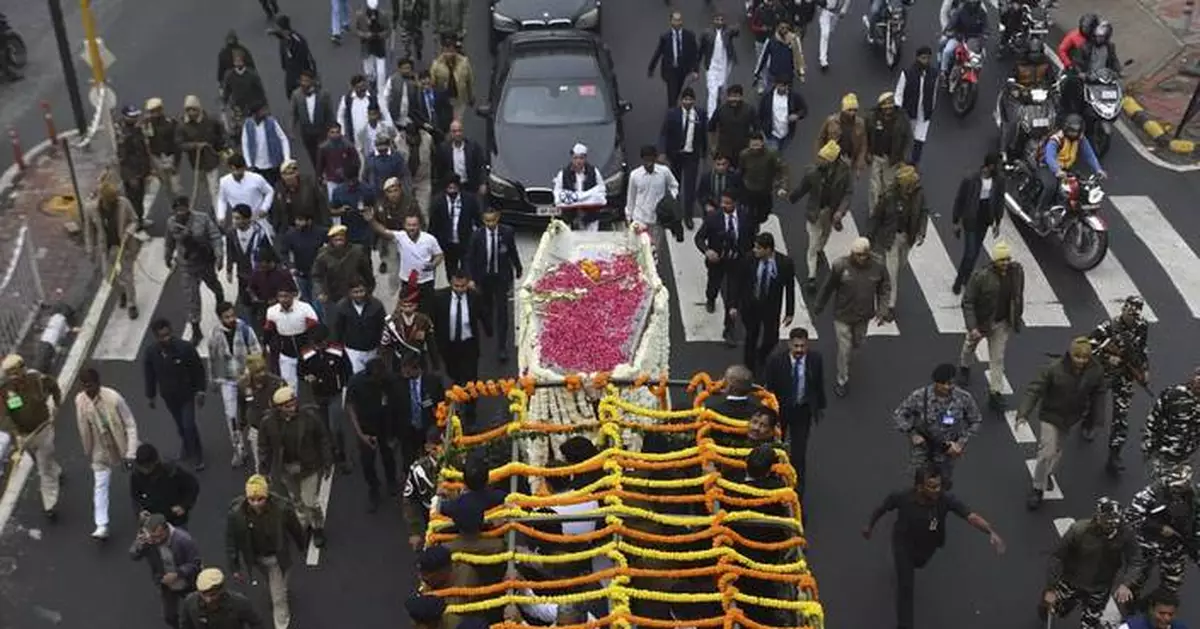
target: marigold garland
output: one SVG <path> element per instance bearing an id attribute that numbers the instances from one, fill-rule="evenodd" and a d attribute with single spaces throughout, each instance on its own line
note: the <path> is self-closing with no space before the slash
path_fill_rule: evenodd
<path id="1" fill-rule="evenodd" d="M 713 431 L 737 437 L 746 435 L 749 422 L 724 416 L 704 406 L 705 401 L 726 386 L 702 371 L 691 378 L 686 389 L 694 395 L 691 408 L 670 411 L 667 374 L 637 376 L 630 388 L 646 387 L 658 401 L 659 409 L 642 408 L 621 398 L 608 373 L 570 374 L 564 378 L 566 389 L 605 392 L 598 403 L 597 421 L 581 425 L 549 425 L 530 419 L 528 402 L 538 385 L 533 378 L 478 381 L 450 388 L 435 415 L 454 447 L 478 447 L 502 438 L 593 431 L 602 452 L 586 462 L 549 468 L 513 462 L 492 470 L 490 481 L 499 482 L 514 476 L 568 476 L 602 471 L 602 477 L 587 486 L 553 495 L 510 494 L 505 504 L 486 513 L 485 519 L 497 525 L 482 535 L 495 538 L 513 531 L 549 543 L 593 545 L 582 551 L 544 555 L 513 550 L 489 555 L 455 552 L 453 560 L 484 565 L 510 562 L 562 565 L 606 556 L 615 567 L 572 578 L 541 581 L 511 580 L 477 587 L 441 589 L 434 594 L 450 597 L 489 598 L 448 606 L 447 613 L 468 614 L 513 604 L 573 604 L 602 598 L 609 600 L 609 616 L 562 629 L 630 629 L 634 625 L 668 629 L 684 627 L 774 629 L 748 619 L 738 605 L 744 604 L 797 612 L 800 626 L 787 629 L 824 629 L 824 616 L 815 582 L 802 555 L 782 563 L 762 563 L 747 556 L 738 549 L 793 552 L 806 546 L 799 520 L 799 501 L 792 488 L 796 475 L 783 450 L 777 448 L 778 463 L 775 468 L 790 488 L 765 490 L 722 477 L 717 469 L 743 469 L 750 449 L 720 445 L 712 440 Z M 571 535 L 545 532 L 532 525 L 508 519 L 550 520 L 552 516 L 531 510 L 549 506 L 578 504 L 593 501 L 600 507 L 582 514 L 604 519 L 594 531 Z M 453 407 L 484 397 L 507 397 L 512 421 L 481 433 L 466 435 Z M 672 622 L 633 615 L 629 606 L 632 599 L 677 603 L 720 603 L 725 613 L 722 617 Z M 626 450 L 623 444 L 623 430 L 670 434 L 695 433 L 695 444 L 656 454 Z M 714 577 L 716 591 L 695 593 L 668 592 L 630 587 L 630 578 L 693 578 Z M 735 584 L 743 577 L 794 584 L 800 600 L 785 600 L 744 595 Z M 746 520 L 767 521 L 795 530 L 797 534 L 777 543 L 746 538 L 731 526 Z M 704 503 L 711 515 L 675 515 L 625 503 L 641 505 Z M 442 532 L 451 522 L 434 508 L 426 535 L 427 544 L 455 540 L 458 535 Z M 631 476 L 626 472 L 670 470 L 699 467 L 704 474 L 688 478 L 656 479 Z M 627 526 L 626 517 L 673 527 L 698 529 L 676 534 L 652 533 Z M 461 489 L 462 473 L 448 466 L 442 470 L 439 487 L 448 493 Z M 714 562 L 710 565 L 655 568 L 629 566 L 629 556 L 668 564 Z M 761 387 L 752 394 L 763 405 L 778 411 L 778 399 Z M 769 505 L 786 505 L 791 515 L 784 518 L 755 511 Z M 659 548 L 708 541 L 712 548 L 697 550 L 663 550 Z M 537 594 L 597 583 L 601 588 L 577 593 Z M 529 625 L 505 621 L 492 629 L 535 629 Z M 640 490 L 690 490 L 695 493 L 650 493 Z M 630 416 L 656 420 L 649 423 L 630 420 Z"/>

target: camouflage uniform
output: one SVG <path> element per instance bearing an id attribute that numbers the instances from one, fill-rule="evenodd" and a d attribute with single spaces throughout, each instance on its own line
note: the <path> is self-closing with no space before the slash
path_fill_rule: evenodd
<path id="1" fill-rule="evenodd" d="M 1109 436 L 1109 471 L 1120 471 L 1120 454 L 1128 434 L 1128 417 L 1135 383 L 1143 383 L 1148 367 L 1148 324 L 1141 316 L 1141 298 L 1132 297 L 1126 300 L 1125 311 L 1120 315 L 1102 323 L 1089 335 L 1089 340 L 1100 359 L 1111 391 L 1112 401 L 1112 419 Z M 1094 429 L 1094 418 L 1089 417 L 1084 424 L 1085 432 Z M 1134 313 L 1132 322 L 1128 321 L 1126 313 Z"/>
<path id="2" fill-rule="evenodd" d="M 428 19 L 430 13 L 429 0 L 393 0 L 397 25 L 397 34 L 404 52 L 402 58 L 421 60 L 423 56 L 424 37 L 423 26 Z"/>
<path id="3" fill-rule="evenodd" d="M 945 451 L 944 446 L 952 442 L 964 444 L 979 431 L 981 417 L 976 403 L 970 392 L 955 386 L 948 397 L 940 397 L 933 391 L 933 385 L 926 385 L 913 391 L 894 412 L 893 417 L 897 430 L 908 435 L 918 434 L 926 440 L 920 445 L 911 444 L 909 472 L 914 472 L 919 468 L 932 466 L 940 470 L 946 488 L 951 487 L 953 469 L 956 459 Z"/>
<path id="4" fill-rule="evenodd" d="M 1149 464 L 1151 477 L 1156 478 L 1167 468 L 1173 465 L 1187 462 L 1200 448 L 1200 395 L 1195 394 L 1187 383 L 1168 388 L 1163 391 L 1153 405 L 1145 425 L 1141 449 Z"/>
<path id="5" fill-rule="evenodd" d="M 1187 465 L 1177 465 L 1151 484 L 1136 494 L 1126 512 L 1126 519 L 1136 533 L 1140 554 L 1136 564 L 1137 570 L 1131 588 L 1137 595 L 1141 592 L 1155 563 L 1159 566 L 1160 589 L 1177 595 L 1182 587 L 1188 556 L 1195 562 L 1200 544 L 1200 497 L 1191 482 L 1191 468 Z M 1162 529 L 1168 525 L 1178 534 L 1168 537 L 1163 535 Z"/>
<path id="6" fill-rule="evenodd" d="M 1050 559 L 1046 590 L 1055 593 L 1054 614 L 1058 617 L 1065 617 L 1077 606 L 1081 606 L 1081 625 L 1083 629 L 1101 629 L 1101 618 L 1113 588 L 1122 585 L 1131 587 L 1136 575 L 1138 548 L 1135 532 L 1123 521 L 1120 504 L 1105 496 L 1099 499 L 1094 517 L 1077 521 L 1068 529 Z M 1044 618 L 1049 610 L 1043 601 L 1039 608 L 1039 614 Z"/>

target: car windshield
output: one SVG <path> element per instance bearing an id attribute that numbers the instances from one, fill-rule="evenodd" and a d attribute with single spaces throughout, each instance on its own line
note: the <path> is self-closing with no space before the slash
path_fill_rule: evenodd
<path id="1" fill-rule="evenodd" d="M 564 56 L 538 56 L 518 59 L 512 66 L 501 96 L 499 118 L 501 122 L 511 125 L 546 127 L 597 124 L 611 122 L 612 112 L 607 93 L 600 79 L 602 75 L 594 58 L 580 55 Z M 552 68 L 558 69 L 558 73 L 546 72 Z"/>

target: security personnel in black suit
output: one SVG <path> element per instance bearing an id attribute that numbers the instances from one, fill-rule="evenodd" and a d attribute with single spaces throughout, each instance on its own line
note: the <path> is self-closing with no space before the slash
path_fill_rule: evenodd
<path id="1" fill-rule="evenodd" d="M 698 76 L 700 61 L 698 41 L 694 32 L 683 28 L 683 17 L 680 11 L 672 11 L 670 18 L 670 29 L 661 35 L 649 64 L 647 75 L 652 77 L 661 60 L 660 76 L 667 86 L 667 108 L 676 106 L 685 82 L 694 79 Z"/>
<path id="2" fill-rule="evenodd" d="M 751 396 L 754 389 L 754 375 L 745 365 L 732 365 L 726 369 L 722 380 L 725 384 L 723 395 L 719 398 L 706 404 L 707 408 L 728 418 L 749 421 L 752 416 L 762 405 Z M 712 435 L 718 445 L 744 447 L 734 435 L 715 430 Z"/>
<path id="3" fill-rule="evenodd" d="M 508 358 L 507 336 L 509 320 L 508 296 L 513 287 L 514 279 L 523 275 L 523 267 L 515 243 L 513 227 L 500 224 L 500 210 L 496 207 L 487 207 L 483 214 L 483 227 L 472 234 L 467 251 L 465 266 L 480 292 L 482 309 L 484 318 L 493 322 L 497 344 L 499 361 L 503 363 Z"/>
<path id="4" fill-rule="evenodd" d="M 455 384 L 461 385 L 477 379 L 481 332 L 490 337 L 493 333 L 491 323 L 486 317 L 477 294 L 469 290 L 471 279 L 464 269 L 459 269 L 451 274 L 450 290 L 442 292 L 436 297 L 434 319 L 438 348 L 444 359 L 446 376 Z"/>
<path id="5" fill-rule="evenodd" d="M 746 331 L 744 357 L 745 365 L 755 372 L 778 345 L 781 307 L 784 311 L 782 326 L 790 326 L 795 313 L 795 264 L 789 257 L 776 251 L 773 234 L 763 232 L 754 237 L 753 256 L 745 259 L 732 285 L 737 290 L 734 317 L 740 318 Z"/>
<path id="6" fill-rule="evenodd" d="M 711 170 L 700 177 L 697 185 L 696 196 L 697 202 L 704 207 L 706 214 L 716 211 L 720 206 L 720 197 L 727 191 L 731 192 L 736 200 L 740 198 L 741 182 L 740 175 L 732 169 L 731 157 L 721 154 L 716 154 L 713 159 L 713 166 Z"/>
<path id="7" fill-rule="evenodd" d="M 421 125 L 428 125 L 436 141 L 440 142 L 447 132 L 453 117 L 452 105 L 446 93 L 434 87 L 431 76 L 427 69 L 419 73 L 420 90 L 417 96 L 418 101 L 410 105 L 411 116 Z"/>
<path id="8" fill-rule="evenodd" d="M 401 437 L 401 452 L 405 471 L 413 464 L 423 451 L 424 443 L 430 428 L 436 426 L 436 407 L 445 397 L 445 388 L 438 374 L 425 372 L 423 368 L 424 363 L 420 355 L 412 352 L 404 354 L 400 362 L 401 392 L 401 419 L 398 433 Z"/>
<path id="9" fill-rule="evenodd" d="M 789 458 L 798 475 L 797 493 L 803 501 L 806 480 L 806 466 L 807 444 L 812 424 L 819 423 L 826 404 L 822 355 L 809 349 L 808 331 L 803 328 L 793 328 L 790 332 L 786 351 L 778 351 L 768 359 L 764 380 L 766 388 L 776 395 L 780 405 L 781 422 L 785 435 L 789 442 Z"/>
<path id="10" fill-rule="evenodd" d="M 693 89 L 689 87 L 682 90 L 678 107 L 673 107 L 667 111 L 661 126 L 659 141 L 659 151 L 667 155 L 670 167 L 680 186 L 683 220 L 688 230 L 693 228 L 695 190 L 697 183 L 698 168 L 701 161 L 707 154 L 707 114 L 703 108 L 696 107 L 696 97 Z"/>
<path id="11" fill-rule="evenodd" d="M 722 294 L 725 308 L 723 335 L 727 344 L 735 346 L 732 312 L 737 291 L 732 289 L 732 282 L 736 280 L 736 270 L 751 251 L 758 225 L 747 209 L 737 204 L 731 194 L 727 192 L 721 196 L 721 211 L 708 214 L 695 234 L 694 243 L 704 256 L 707 273 L 705 309 L 710 313 L 715 312 L 715 300 L 718 294 Z"/>
<path id="12" fill-rule="evenodd" d="M 472 234 L 480 224 L 480 213 L 477 195 L 462 192 L 459 175 L 451 174 L 443 193 L 435 195 L 431 201 L 429 231 L 437 240 L 443 251 L 447 274 L 459 269 L 466 255 Z"/>
<path id="13" fill-rule="evenodd" d="M 449 124 L 449 137 L 435 148 L 433 159 L 433 172 L 434 184 L 439 187 L 446 186 L 452 175 L 459 174 L 465 192 L 472 195 L 481 191 L 481 187 L 486 181 L 488 161 L 485 150 L 478 142 L 465 137 L 462 122 L 455 120 Z M 455 153 L 461 149 L 465 173 L 458 173 L 455 169 Z"/>

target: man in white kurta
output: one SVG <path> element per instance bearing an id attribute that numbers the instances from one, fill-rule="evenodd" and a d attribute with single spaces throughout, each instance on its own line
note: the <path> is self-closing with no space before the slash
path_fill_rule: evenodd
<path id="1" fill-rule="evenodd" d="M 110 387 L 101 386 L 99 373 L 94 369 L 84 369 L 79 376 L 82 389 L 75 398 L 77 424 L 84 454 L 90 462 L 94 477 L 93 500 L 95 528 L 91 536 L 99 541 L 109 537 L 109 491 L 113 469 L 129 468 L 139 443 L 137 426 L 131 411 L 122 395 Z"/>
<path id="2" fill-rule="evenodd" d="M 894 93 L 896 108 L 906 112 L 910 119 L 914 140 L 912 155 L 910 162 L 914 165 L 918 165 L 929 128 L 931 115 L 926 115 L 927 110 L 931 113 L 937 93 L 938 74 L 932 65 L 932 49 L 926 45 L 917 50 L 914 64 L 900 73 Z M 915 96 L 915 104 L 911 103 L 906 108 L 905 99 L 906 92 Z M 927 94 L 930 102 L 925 102 Z M 916 82 L 915 87 L 909 82 Z"/>
<path id="3" fill-rule="evenodd" d="M 255 219 L 266 229 L 268 234 L 273 236 L 274 232 L 268 219 L 274 198 L 274 189 L 263 176 L 247 170 L 245 161 L 239 156 L 235 155 L 228 160 L 232 171 L 219 179 L 218 194 L 215 210 L 215 217 L 219 226 L 225 226 L 226 218 L 234 207 L 245 204 L 251 208 Z M 295 164 L 294 160 L 287 160 L 281 168 L 281 172 Z"/>
<path id="4" fill-rule="evenodd" d="M 717 108 L 720 103 L 721 93 L 727 82 L 731 70 L 736 61 L 736 52 L 729 46 L 732 42 L 723 14 L 717 13 L 712 17 L 712 27 L 705 35 L 701 45 L 703 57 L 702 62 L 706 69 L 707 107 L 705 111 L 711 113 L 716 112 Z"/>
<path id="5" fill-rule="evenodd" d="M 820 34 L 819 39 L 819 62 L 822 71 L 826 71 L 830 65 L 828 55 L 829 42 L 838 22 L 849 10 L 850 0 L 817 0 L 820 4 L 819 25 Z"/>
<path id="6" fill-rule="evenodd" d="M 575 214 L 568 208 L 572 206 L 585 207 L 603 206 L 607 204 L 607 188 L 601 171 L 587 162 L 587 146 L 578 143 L 573 147 L 570 163 L 556 174 L 553 180 L 554 199 L 557 206 L 565 212 Z M 588 231 L 599 231 L 599 222 L 595 219 L 597 210 L 581 210 L 578 222 L 580 226 Z"/>
<path id="7" fill-rule="evenodd" d="M 661 200 L 667 195 L 677 199 L 680 189 L 678 182 L 668 167 L 658 162 L 658 152 L 656 147 L 648 145 L 641 149 L 640 155 L 644 164 L 630 173 L 625 211 L 626 222 L 643 225 L 650 230 L 650 235 L 656 251 L 662 235 L 662 229 L 657 220 L 657 207 Z"/>

